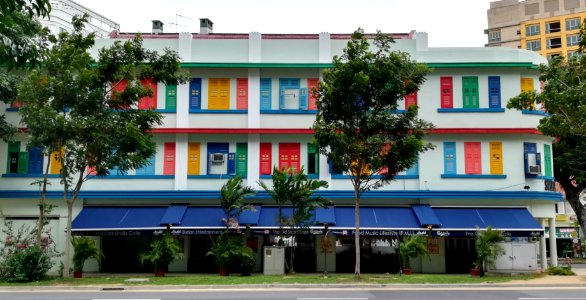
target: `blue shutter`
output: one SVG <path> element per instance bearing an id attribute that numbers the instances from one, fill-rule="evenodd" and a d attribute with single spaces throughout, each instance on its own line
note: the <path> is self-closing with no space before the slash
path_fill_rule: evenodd
<path id="1" fill-rule="evenodd" d="M 136 169 L 136 175 L 155 175 L 155 155 L 154 155 L 147 159 L 147 165 L 144 166 L 138 169 Z"/>
<path id="2" fill-rule="evenodd" d="M 201 108 L 201 92 L 202 82 L 201 78 L 192 78 L 190 82 L 189 107 L 191 109 L 200 110 Z"/>
<path id="3" fill-rule="evenodd" d="M 457 166 L 456 161 L 456 146 L 455 142 L 444 142 L 444 173 L 447 174 L 456 174 L 457 169 L 456 166 Z"/>
<path id="4" fill-rule="evenodd" d="M 42 149 L 39 147 L 33 147 L 28 149 L 28 173 L 31 174 L 43 174 L 43 156 Z"/>
<path id="5" fill-rule="evenodd" d="M 524 143 L 524 166 L 525 174 L 528 174 L 529 172 L 528 154 L 531 153 L 535 153 L 537 152 L 537 148 L 536 143 Z M 536 155 L 536 161 L 538 158 L 540 162 L 540 157 Z"/>
<path id="6" fill-rule="evenodd" d="M 541 166 L 541 153 L 537 152 L 536 155 L 536 164 L 537 166 Z"/>
<path id="7" fill-rule="evenodd" d="M 418 161 L 416 161 L 414 165 L 406 171 L 406 175 L 410 176 L 414 176 L 419 175 L 419 168 Z"/>
<path id="8" fill-rule="evenodd" d="M 303 110 L 307 110 L 308 108 L 308 89 L 306 88 L 303 88 L 299 89 L 299 109 Z"/>
<path id="9" fill-rule="evenodd" d="M 489 87 L 489 108 L 501 108 L 500 76 L 490 76 L 488 77 Z"/>
<path id="10" fill-rule="evenodd" d="M 271 79 L 269 78 L 261 78 L 260 81 L 260 109 L 263 110 L 271 110 L 272 104 L 272 95 L 271 90 L 272 92 L 272 86 Z"/>
<path id="11" fill-rule="evenodd" d="M 281 110 L 285 108 L 285 88 L 281 87 L 280 86 L 279 93 L 279 109 Z"/>
<path id="12" fill-rule="evenodd" d="M 236 172 L 235 153 L 228 153 L 228 160 L 227 171 L 229 175 L 234 175 Z"/>

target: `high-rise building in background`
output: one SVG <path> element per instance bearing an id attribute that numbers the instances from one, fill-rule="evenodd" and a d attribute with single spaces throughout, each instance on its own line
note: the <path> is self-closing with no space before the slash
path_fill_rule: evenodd
<path id="1" fill-rule="evenodd" d="M 113 32 L 119 30 L 120 25 L 114 21 L 71 0 L 50 0 L 51 8 L 50 18 L 40 18 L 39 20 L 43 26 L 48 27 L 52 34 L 58 34 L 64 31 L 70 31 L 73 29 L 72 18 L 77 15 L 89 14 L 88 22 L 85 27 L 85 33 L 96 32 L 96 37 L 101 38 L 106 38 Z"/>
<path id="2" fill-rule="evenodd" d="M 560 55 L 571 57 L 577 53 L 579 38 L 579 29 L 586 14 L 586 3 L 582 0 L 503 0 L 491 2 L 487 12 L 488 28 L 484 31 L 488 36 L 488 42 L 486 46 L 490 47 L 501 46 L 531 50 L 539 53 L 548 59 Z"/>

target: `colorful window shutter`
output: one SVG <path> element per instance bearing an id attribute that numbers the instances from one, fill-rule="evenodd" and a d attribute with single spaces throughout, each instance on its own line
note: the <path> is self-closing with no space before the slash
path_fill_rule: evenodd
<path id="1" fill-rule="evenodd" d="M 310 78 L 307 80 L 308 98 L 308 110 L 317 110 L 316 100 L 317 100 L 315 96 L 314 95 L 314 90 L 315 92 L 318 88 L 318 84 L 319 80 L 318 78 Z"/>
<path id="2" fill-rule="evenodd" d="M 455 142 L 444 142 L 444 173 L 447 174 L 456 174 L 457 170 L 456 165 L 456 146 Z"/>
<path id="3" fill-rule="evenodd" d="M 20 174 L 27 174 L 28 170 L 28 152 L 19 152 L 18 155 L 18 162 L 17 173 Z"/>
<path id="4" fill-rule="evenodd" d="M 315 175 L 319 174 L 319 153 L 318 153 L 316 145 L 309 143 L 308 145 L 307 143 L 308 155 L 307 170 L 307 174 L 310 174 Z"/>
<path id="5" fill-rule="evenodd" d="M 489 143 L 490 153 L 490 174 L 493 175 L 500 175 L 504 173 L 503 170 L 503 163 L 502 142 L 491 142 Z"/>
<path id="6" fill-rule="evenodd" d="M 192 142 L 188 143 L 188 175 L 200 175 L 200 163 L 201 165 L 200 156 L 201 147 L 200 143 L 195 143 Z"/>
<path id="7" fill-rule="evenodd" d="M 155 175 L 155 154 L 147 159 L 147 162 L 143 167 L 136 169 L 135 175 Z"/>
<path id="8" fill-rule="evenodd" d="M 20 101 L 13 101 L 10 103 L 10 107 L 14 109 L 19 109 L 23 107 L 24 103 Z"/>
<path id="9" fill-rule="evenodd" d="M 415 161 L 414 165 L 410 167 L 410 168 L 406 170 L 406 175 L 409 176 L 418 176 L 419 174 L 419 165 L 418 161 Z"/>
<path id="10" fill-rule="evenodd" d="M 529 172 L 529 154 L 533 153 L 533 154 L 537 152 L 537 148 L 536 143 L 524 143 L 524 164 L 525 174 L 528 174 Z"/>
<path id="11" fill-rule="evenodd" d="M 164 154 L 163 171 L 163 175 L 174 175 L 175 173 L 175 165 L 176 147 L 175 143 L 164 143 Z"/>
<path id="12" fill-rule="evenodd" d="M 125 80 L 123 80 L 118 83 L 114 82 L 111 84 L 115 85 L 114 84 L 116 85 L 112 87 L 112 93 L 111 97 L 114 99 L 115 99 L 114 92 L 121 93 L 125 90 L 127 85 L 127 81 Z M 128 108 L 127 106 L 123 105 L 111 105 L 112 108 L 117 109 L 124 109 Z M 114 100 L 114 102 L 117 102 L 119 100 Z"/>
<path id="13" fill-rule="evenodd" d="M 166 95 L 165 108 L 169 110 L 176 110 L 177 104 L 177 86 L 175 85 L 169 85 L 167 86 L 166 87 Z"/>
<path id="14" fill-rule="evenodd" d="M 259 171 L 260 175 L 270 175 L 272 172 L 272 144 L 270 143 L 260 143 L 260 162 Z"/>
<path id="15" fill-rule="evenodd" d="M 414 93 L 406 95 L 405 96 L 405 109 L 407 109 L 412 106 L 417 106 L 417 92 L 414 92 Z"/>
<path id="16" fill-rule="evenodd" d="M 463 108 L 479 108 L 478 93 L 478 77 L 462 77 L 463 91 Z"/>
<path id="17" fill-rule="evenodd" d="M 213 110 L 228 110 L 230 101 L 230 90 L 229 92 L 230 83 L 229 79 L 223 78 L 210 78 L 208 86 L 208 109 Z"/>
<path id="18" fill-rule="evenodd" d="M 500 77 L 498 76 L 489 76 L 488 78 L 489 90 L 489 108 L 501 108 L 501 98 Z"/>
<path id="19" fill-rule="evenodd" d="M 227 158 L 227 173 L 231 175 L 237 174 L 236 173 L 236 157 L 235 153 L 228 153 Z"/>
<path id="20" fill-rule="evenodd" d="M 306 88 L 300 88 L 299 91 L 299 109 L 302 110 L 307 110 L 308 108 L 308 89 Z"/>
<path id="21" fill-rule="evenodd" d="M 544 164 L 545 176 L 552 176 L 552 163 L 551 150 L 551 146 L 546 144 L 544 146 Z"/>
<path id="22" fill-rule="evenodd" d="M 298 172 L 300 169 L 300 163 L 299 159 L 300 155 L 300 143 L 279 143 L 279 169 L 287 168 L 285 169 L 291 168 L 293 172 Z"/>
<path id="23" fill-rule="evenodd" d="M 452 77 L 440 77 L 441 101 L 441 108 L 453 108 L 453 84 Z"/>
<path id="24" fill-rule="evenodd" d="M 529 92 L 534 91 L 534 82 L 532 78 L 521 78 L 521 92 Z M 532 103 L 530 108 L 533 109 L 535 108 L 535 104 L 533 103 Z"/>
<path id="25" fill-rule="evenodd" d="M 18 173 L 18 160 L 20 149 L 20 142 L 9 142 L 8 145 L 7 169 L 6 173 L 10 174 L 14 174 Z"/>
<path id="26" fill-rule="evenodd" d="M 50 164 L 50 174 L 60 174 L 61 168 L 62 168 L 61 161 L 59 160 L 59 156 L 61 154 L 57 151 L 54 151 L 51 153 Z M 63 153 L 63 150 L 61 150 L 61 153 Z"/>
<path id="27" fill-rule="evenodd" d="M 464 142 L 465 168 L 465 174 L 482 174 L 481 167 L 481 142 Z"/>
<path id="28" fill-rule="evenodd" d="M 33 147 L 28 149 L 28 173 L 31 174 L 43 174 L 43 163 L 44 159 L 42 151 L 42 148 L 38 147 Z"/>
<path id="29" fill-rule="evenodd" d="M 300 90 L 300 80 L 292 78 L 280 78 L 279 81 L 279 109 L 294 109 L 288 105 L 287 101 L 288 101 L 292 98 L 288 94 L 289 90 Z M 298 105 L 295 109 L 299 109 L 301 103 L 298 98 Z"/>
<path id="30" fill-rule="evenodd" d="M 190 81 L 190 93 L 189 104 L 189 108 L 193 110 L 200 110 L 201 108 L 201 89 L 202 83 L 201 78 L 192 78 Z"/>
<path id="31" fill-rule="evenodd" d="M 260 109 L 263 110 L 271 110 L 272 106 L 272 86 L 271 79 L 269 78 L 261 78 L 260 81 Z"/>
<path id="32" fill-rule="evenodd" d="M 144 79 L 140 81 L 142 85 L 151 89 L 152 91 L 152 95 L 139 99 L 138 105 L 138 109 L 156 109 L 157 107 L 157 84 L 151 79 Z"/>
<path id="33" fill-rule="evenodd" d="M 247 110 L 248 108 L 248 79 L 244 78 L 240 78 L 238 79 L 237 80 L 237 91 L 236 108 L 239 110 Z"/>
<path id="34" fill-rule="evenodd" d="M 237 143 L 236 146 L 236 174 L 241 176 L 242 177 L 246 177 L 247 175 L 247 161 L 248 147 L 247 143 Z"/>

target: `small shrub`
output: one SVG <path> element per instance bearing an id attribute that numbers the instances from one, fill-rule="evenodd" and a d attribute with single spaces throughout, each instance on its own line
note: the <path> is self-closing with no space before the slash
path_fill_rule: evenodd
<path id="1" fill-rule="evenodd" d="M 575 274 L 571 269 L 570 267 L 549 267 L 546 273 L 550 275 L 560 275 L 562 276 L 575 275 Z"/>
<path id="2" fill-rule="evenodd" d="M 4 268 L 7 276 L 6 281 L 11 282 L 25 282 L 36 281 L 44 279 L 52 266 L 51 258 L 43 248 L 35 245 L 14 252 L 4 263 Z"/>

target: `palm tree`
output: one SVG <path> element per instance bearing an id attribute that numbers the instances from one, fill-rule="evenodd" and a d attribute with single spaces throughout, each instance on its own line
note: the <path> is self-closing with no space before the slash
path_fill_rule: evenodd
<path id="1" fill-rule="evenodd" d="M 252 205 L 248 205 L 244 204 L 245 198 L 257 194 L 250 186 L 244 186 L 242 178 L 238 175 L 231 178 L 221 187 L 220 194 L 220 203 L 226 215 L 225 224 L 228 229 L 233 224 L 237 224 L 237 218 L 243 211 L 255 209 Z"/>

